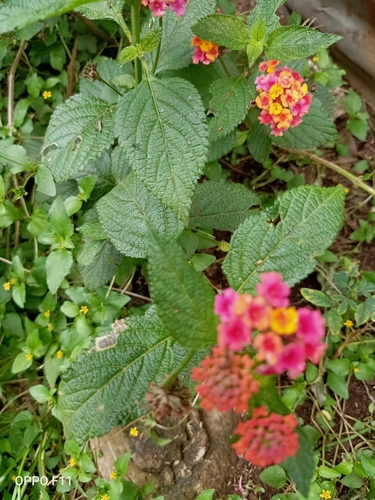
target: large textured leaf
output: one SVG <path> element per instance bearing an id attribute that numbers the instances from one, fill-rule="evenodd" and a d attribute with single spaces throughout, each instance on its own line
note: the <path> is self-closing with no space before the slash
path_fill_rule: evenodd
<path id="1" fill-rule="evenodd" d="M 128 423 L 146 412 L 146 403 L 144 396 L 151 382 L 160 382 L 180 361 L 186 353 L 181 347 L 174 344 L 168 332 L 162 325 L 153 307 L 150 307 L 143 317 L 132 316 L 127 319 L 129 329 L 118 337 L 117 343 L 114 347 L 101 351 L 90 350 L 80 355 L 77 362 L 73 363 L 60 384 L 58 406 L 67 438 L 83 442 L 91 437 L 104 435 L 115 425 Z"/>
<path id="2" fill-rule="evenodd" d="M 307 497 L 309 493 L 311 481 L 315 470 L 314 455 L 310 441 L 304 433 L 303 429 L 298 431 L 299 437 L 299 449 L 296 455 L 288 458 L 281 463 L 281 464 L 295 484 L 299 492 L 305 497 Z"/>
<path id="3" fill-rule="evenodd" d="M 260 17 L 266 25 L 266 30 L 267 34 L 271 33 L 274 30 L 280 26 L 279 20 L 279 16 L 276 15 L 275 12 L 280 6 L 284 4 L 286 0 L 258 0 L 257 4 L 248 17 L 247 23 L 249 30 Z"/>
<path id="4" fill-rule="evenodd" d="M 177 78 L 158 80 L 153 78 L 149 81 L 145 81 L 124 96 L 120 101 L 116 115 L 116 134 L 130 164 L 153 194 L 175 211 L 181 220 L 186 221 L 191 200 L 197 180 L 203 171 L 208 145 L 206 120 L 203 106 L 198 91 L 187 81 Z"/>
<path id="5" fill-rule="evenodd" d="M 86 17 L 93 20 L 99 19 L 116 19 L 114 11 L 109 5 L 107 0 L 98 0 L 93 3 L 89 3 L 86 5 L 76 9 Z M 111 0 L 114 8 L 117 12 L 121 13 L 125 3 L 125 0 Z"/>
<path id="6" fill-rule="evenodd" d="M 303 187 L 287 191 L 279 198 L 280 204 L 279 208 L 280 222 L 275 226 L 267 221 L 266 215 L 259 213 L 252 213 L 238 229 L 234 234 L 231 241 L 231 248 L 225 261 L 223 268 L 232 287 L 244 292 L 252 292 L 259 280 L 259 274 L 266 271 L 275 271 L 280 273 L 289 285 L 293 285 L 312 272 L 316 264 L 315 257 L 320 256 L 332 242 L 342 225 L 343 218 L 344 192 L 343 188 L 330 188 Z"/>
<path id="7" fill-rule="evenodd" d="M 271 33 L 267 41 L 266 56 L 270 59 L 279 59 L 285 61 L 307 57 L 315 53 L 320 50 L 328 47 L 342 38 L 337 35 L 323 33 L 315 29 L 296 25 L 292 26 L 280 27 Z"/>
<path id="8" fill-rule="evenodd" d="M 79 94 L 74 96 L 58 107 L 52 116 L 46 134 L 44 148 L 44 161 L 51 171 L 56 181 L 61 181 L 75 176 L 78 172 L 82 171 L 89 162 L 99 157 L 112 143 L 114 139 L 114 124 L 113 115 L 114 107 L 102 100 L 88 95 Z"/>
<path id="9" fill-rule="evenodd" d="M 241 19 L 234 16 L 218 14 L 213 14 L 199 20 L 192 28 L 193 33 L 202 39 L 210 41 L 218 45 L 226 47 L 233 50 L 240 50 L 245 47 L 249 38 L 246 26 Z"/>
<path id="10" fill-rule="evenodd" d="M 168 239 L 176 239 L 184 227 L 174 213 L 150 193 L 135 174 L 130 174 L 99 202 L 97 208 L 102 226 L 107 236 L 118 250 L 125 255 L 133 257 L 146 257 L 148 253 L 148 232 L 147 223 L 152 224 L 154 228 Z"/>
<path id="11" fill-rule="evenodd" d="M 179 17 L 168 9 L 163 18 L 163 24 L 162 41 L 157 70 L 159 72 L 170 69 L 175 70 L 187 66 L 192 63 L 193 48 L 191 45 L 191 40 L 194 36 L 191 28 L 199 19 L 208 15 L 214 12 L 216 4 L 215 0 L 190 0 L 184 15 Z"/>
<path id="12" fill-rule="evenodd" d="M 212 345 L 216 342 L 217 334 L 216 330 L 217 320 L 213 313 L 214 301 L 214 293 L 208 281 L 190 265 L 182 248 L 176 243 L 167 241 L 154 231 L 150 231 L 149 275 L 152 294 L 157 308 L 158 315 L 165 326 L 179 343 L 185 347 L 199 349 Z"/>
<path id="13" fill-rule="evenodd" d="M 94 1 L 92 0 L 5 0 L 0 7 L 0 33 L 3 33 L 14 30 L 16 28 L 21 28 L 36 21 L 56 16 L 69 11 L 79 6 Z"/>
<path id="14" fill-rule="evenodd" d="M 283 136 L 278 137 L 272 136 L 272 142 L 278 146 L 286 148 L 305 149 L 310 149 L 315 147 L 322 146 L 336 139 L 338 134 L 334 124 L 320 100 L 314 97 L 311 104 L 309 111 L 303 118 L 303 122 L 295 128 L 291 128 L 285 132 Z"/>
<path id="15" fill-rule="evenodd" d="M 257 195 L 241 184 L 222 181 L 208 181 L 198 185 L 194 195 L 190 212 L 190 227 L 195 228 L 199 226 L 205 228 L 211 228 L 229 231 L 234 231 L 250 214 L 249 207 L 259 203 L 259 199 Z"/>
<path id="16" fill-rule="evenodd" d="M 272 141 L 270 132 L 267 127 L 263 125 L 257 120 L 253 124 L 247 138 L 247 143 L 249 151 L 257 162 L 262 162 L 266 161 L 268 157 L 271 152 L 272 146 Z"/>
<path id="17" fill-rule="evenodd" d="M 215 116 L 209 120 L 209 132 L 210 142 L 215 141 L 224 137 L 234 129 L 245 117 L 248 111 L 251 97 L 250 89 L 246 77 L 241 76 L 215 80 L 210 87 L 210 91 L 214 98 L 210 102 L 209 108 L 210 112 Z"/>
<path id="18" fill-rule="evenodd" d="M 109 282 L 116 272 L 123 259 L 123 257 L 114 247 L 111 243 L 107 241 L 99 242 L 100 250 L 95 255 L 91 263 L 85 266 L 80 266 L 79 269 L 84 281 L 84 285 L 89 289 L 93 291 L 97 290 L 101 286 Z"/>

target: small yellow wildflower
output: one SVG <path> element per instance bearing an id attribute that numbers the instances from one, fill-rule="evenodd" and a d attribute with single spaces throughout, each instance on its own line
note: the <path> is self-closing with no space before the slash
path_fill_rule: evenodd
<path id="1" fill-rule="evenodd" d="M 313 62 L 317 62 L 319 58 L 315 56 L 312 58 Z"/>
<path id="2" fill-rule="evenodd" d="M 52 331 L 54 328 L 54 326 L 50 323 L 48 323 L 47 327 L 48 331 Z"/>
<path id="3" fill-rule="evenodd" d="M 32 360 L 33 359 L 33 355 L 31 353 L 27 353 L 26 355 L 26 359 L 28 360 Z"/>
<path id="4" fill-rule="evenodd" d="M 101 500 L 109 500 L 110 498 L 108 494 L 105 494 L 101 496 Z"/>
<path id="5" fill-rule="evenodd" d="M 60 245 L 60 249 L 62 250 L 66 250 L 66 247 L 62 245 Z"/>
<path id="6" fill-rule="evenodd" d="M 17 279 L 15 278 L 11 278 L 10 280 L 10 284 L 13 285 L 17 284 Z"/>
<path id="7" fill-rule="evenodd" d="M 89 308 L 85 305 L 86 306 L 81 306 L 80 311 L 82 313 L 85 315 L 89 312 Z"/>
<path id="8" fill-rule="evenodd" d="M 50 316 L 50 310 L 48 310 L 44 312 L 44 316 L 47 318 L 51 317 Z"/>
<path id="9" fill-rule="evenodd" d="M 14 482 L 16 480 L 16 476 L 14 475 L 13 474 L 11 478 Z"/>
<path id="10" fill-rule="evenodd" d="M 68 460 L 68 464 L 69 463 L 71 467 L 74 467 L 77 463 L 75 459 L 74 458 L 70 458 L 72 459 Z"/>
<path id="11" fill-rule="evenodd" d="M 332 498 L 331 494 L 329 490 L 324 490 L 323 488 L 321 495 L 320 493 L 320 498 L 321 498 L 325 500 L 330 500 Z"/>
<path id="12" fill-rule="evenodd" d="M 116 471 L 112 471 L 109 476 L 110 478 L 111 479 L 115 479 L 113 478 L 117 477 L 117 473 Z"/>
<path id="13" fill-rule="evenodd" d="M 355 372 L 353 373 L 358 373 L 359 372 L 359 368 L 355 367 L 353 371 Z"/>
<path id="14" fill-rule="evenodd" d="M 62 350 L 58 350 L 56 354 L 58 359 L 59 359 L 63 358 L 64 354 Z"/>
<path id="15" fill-rule="evenodd" d="M 9 282 L 7 282 L 3 284 L 3 286 L 4 290 L 9 291 L 11 287 L 11 283 Z"/>
<path id="16" fill-rule="evenodd" d="M 352 327 L 354 323 L 352 322 L 354 321 L 352 321 L 348 319 L 348 320 L 345 321 L 344 324 L 346 327 Z"/>
<path id="17" fill-rule="evenodd" d="M 132 429 L 131 427 L 129 434 L 134 437 L 137 437 L 139 433 L 138 429 L 136 428 L 138 427 L 133 427 Z"/>
<path id="18" fill-rule="evenodd" d="M 50 98 L 52 97 L 52 93 L 51 91 L 47 91 L 45 90 L 42 94 L 43 98 L 46 99 Z"/>

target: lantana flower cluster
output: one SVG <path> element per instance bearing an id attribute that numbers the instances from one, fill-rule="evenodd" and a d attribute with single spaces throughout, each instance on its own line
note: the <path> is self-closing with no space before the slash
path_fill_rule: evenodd
<path id="1" fill-rule="evenodd" d="M 142 6 L 148 6 L 152 12 L 154 17 L 163 17 L 168 7 L 169 7 L 171 11 L 175 12 L 177 16 L 181 16 L 185 14 L 186 8 L 187 3 L 188 5 L 188 0 L 141 0 Z"/>
<path id="2" fill-rule="evenodd" d="M 190 44 L 195 47 L 194 52 L 192 59 L 194 64 L 199 64 L 200 61 L 205 65 L 212 63 L 216 60 L 219 55 L 219 46 L 211 42 L 203 40 L 196 36 L 194 36 Z"/>
<path id="3" fill-rule="evenodd" d="M 282 282 L 282 276 L 272 271 L 260 275 L 261 282 L 256 286 L 257 297 L 247 294 L 241 295 L 230 288 L 226 289 L 222 295 L 217 295 L 215 303 L 215 313 L 220 316 L 221 323 L 218 327 L 219 335 L 219 345 L 235 351 L 241 350 L 245 345 L 252 345 L 257 351 L 255 359 L 259 364 L 255 370 L 260 374 L 280 374 L 287 370 L 293 379 L 305 370 L 307 359 L 316 364 L 325 352 L 326 345 L 323 341 L 325 332 L 323 319 L 319 311 L 306 308 L 298 308 L 290 307 L 289 298 L 290 290 L 287 284 Z"/>
<path id="4" fill-rule="evenodd" d="M 257 90 L 259 94 L 255 100 L 256 106 L 262 110 L 258 119 L 264 125 L 270 125 L 272 134 L 276 136 L 282 136 L 284 132 L 299 125 L 302 121 L 302 117 L 309 111 L 312 99 L 312 95 L 308 93 L 308 88 L 302 76 L 297 72 L 291 69 L 286 66 L 278 68 L 280 61 L 276 60 L 271 60 L 260 63 L 259 70 L 266 74 L 257 77 L 255 81 Z"/>

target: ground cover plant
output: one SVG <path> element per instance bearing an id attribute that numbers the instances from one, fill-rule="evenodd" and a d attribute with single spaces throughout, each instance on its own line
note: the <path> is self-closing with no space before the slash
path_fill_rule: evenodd
<path id="1" fill-rule="evenodd" d="M 136 484 L 127 475 L 132 453 L 117 456 L 108 478 L 101 472 L 92 440 L 120 424 L 135 441 L 143 435 L 166 447 L 172 440 L 160 437 L 157 430 L 188 419 L 193 408 L 231 412 L 238 419 L 230 441 L 233 452 L 258 470 L 258 484 L 243 479 L 245 469 L 226 497 L 230 500 L 253 498 L 294 499 L 374 498 L 375 470 L 372 439 L 374 400 L 366 383 L 374 377 L 375 364 L 373 336 L 375 273 L 361 268 L 356 259 L 373 240 L 372 183 L 373 152 L 369 146 L 351 171 L 340 164 L 353 153 L 353 136 L 361 145 L 370 131 L 370 117 L 355 90 L 341 90 L 343 71 L 332 62 L 326 49 L 341 38 L 304 25 L 295 13 L 284 26 L 276 12 L 284 0 L 259 0 L 249 15 L 237 13 L 230 3 L 207 0 L 111 0 L 58 2 L 50 0 L 8 0 L 0 5 L 0 61 L 4 90 L 1 98 L 0 183 L 1 272 L 0 285 L 0 420 L 0 490 L 4 499 L 92 498 L 96 500 L 164 499 L 153 483 Z M 348 414 L 347 402 L 351 385 L 363 383 L 369 416 Z M 214 499 L 215 482 L 209 490 L 195 492 L 198 500 Z M 330 246 L 346 236 L 351 252 Z M 348 235 L 344 231 L 359 212 L 364 216 Z M 349 210 L 344 209 L 352 189 L 357 193 Z M 334 162 L 321 147 L 335 153 Z M 307 180 L 315 165 L 314 180 Z"/>

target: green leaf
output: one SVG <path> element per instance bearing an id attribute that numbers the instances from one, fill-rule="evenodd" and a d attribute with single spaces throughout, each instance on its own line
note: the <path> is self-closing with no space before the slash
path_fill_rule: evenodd
<path id="1" fill-rule="evenodd" d="M 210 87 L 210 91 L 213 97 L 209 104 L 209 112 L 215 116 L 208 120 L 210 143 L 224 137 L 234 130 L 238 124 L 242 122 L 247 113 L 251 97 L 250 88 L 244 76 L 233 77 L 215 80 Z"/>
<path id="2" fill-rule="evenodd" d="M 309 111 L 303 118 L 301 124 L 294 128 L 290 128 L 285 132 L 283 136 L 277 137 L 272 136 L 272 141 L 278 146 L 283 148 L 304 149 L 311 149 L 328 143 L 337 139 L 337 131 L 332 120 L 328 115 L 321 102 L 317 99 L 313 98 Z"/>
<path id="3" fill-rule="evenodd" d="M 215 256 L 203 253 L 201 254 L 194 254 L 191 259 L 191 261 L 196 271 L 201 272 L 205 270 L 208 267 L 216 260 Z"/>
<path id="4" fill-rule="evenodd" d="M 79 457 L 81 453 L 80 447 L 78 443 L 75 441 L 71 439 L 69 439 L 65 441 L 64 448 L 65 453 L 70 456 Z"/>
<path id="5" fill-rule="evenodd" d="M 252 25 L 250 29 L 250 38 L 253 43 L 260 43 L 262 46 L 266 36 L 266 25 L 262 18 L 258 16 L 258 18 Z"/>
<path id="6" fill-rule="evenodd" d="M 341 475 L 340 473 L 329 467 L 322 465 L 316 470 L 321 477 L 329 479 L 340 477 Z"/>
<path id="7" fill-rule="evenodd" d="M 365 453 L 361 453 L 360 459 L 362 465 L 368 476 L 371 480 L 375 480 L 375 459 L 368 457 Z"/>
<path id="8" fill-rule="evenodd" d="M 280 27 L 271 33 L 267 40 L 266 55 L 268 59 L 279 59 L 285 61 L 307 57 L 315 53 L 320 49 L 328 47 L 342 38 L 341 36 L 323 33 L 315 29 L 294 25 L 296 26 L 288 26 Z"/>
<path id="9" fill-rule="evenodd" d="M 354 315 L 357 326 L 359 326 L 369 321 L 371 317 L 375 317 L 375 297 L 373 296 L 372 296 L 367 298 L 365 302 L 361 302 L 358 306 L 356 311 Z"/>
<path id="10" fill-rule="evenodd" d="M 210 162 L 217 160 L 228 154 L 232 150 L 235 145 L 237 141 L 237 137 L 235 132 L 233 131 L 225 137 L 210 144 L 210 148 L 208 154 L 207 161 Z"/>
<path id="11" fill-rule="evenodd" d="M 80 312 L 80 309 L 78 305 L 70 301 L 65 301 L 62 305 L 60 309 L 62 313 L 66 315 L 67 317 L 72 318 L 76 317 Z"/>
<path id="12" fill-rule="evenodd" d="M 115 20 L 116 18 L 113 8 L 121 15 L 126 0 L 111 0 L 112 8 L 109 5 L 108 0 L 97 0 L 93 3 L 87 3 L 87 5 L 75 9 L 89 19 L 94 20 L 101 20 L 106 19 Z"/>
<path id="13" fill-rule="evenodd" d="M 124 476 L 127 472 L 131 456 L 131 452 L 128 452 L 122 455 L 115 461 L 114 466 L 116 470 L 120 476 Z"/>
<path id="14" fill-rule="evenodd" d="M 306 497 L 308 495 L 315 468 L 313 449 L 308 438 L 301 429 L 298 433 L 299 435 L 299 449 L 296 455 L 292 457 L 289 457 L 281 463 L 289 476 L 296 485 L 298 491 Z"/>
<path id="15" fill-rule="evenodd" d="M 101 99 L 83 94 L 77 94 L 60 105 L 52 115 L 46 134 L 43 151 L 44 161 L 51 171 L 57 182 L 73 177 L 87 166 L 89 162 L 99 157 L 112 143 L 114 139 L 113 106 Z"/>
<path id="16" fill-rule="evenodd" d="M 349 395 L 348 391 L 347 382 L 345 376 L 339 375 L 333 372 L 329 372 L 328 375 L 327 380 L 327 384 L 330 389 L 339 396 L 345 399 L 348 399 Z"/>
<path id="17" fill-rule="evenodd" d="M 190 220 L 189 224 L 190 228 L 195 228 L 199 227 L 217 229 L 228 231 L 234 231 L 250 214 L 249 208 L 254 205 L 259 204 L 259 199 L 257 195 L 241 184 L 221 180 L 219 181 L 208 181 L 198 185 L 194 194 L 190 211 Z"/>
<path id="18" fill-rule="evenodd" d="M 163 17 L 162 40 L 160 54 L 156 72 L 160 72 L 171 69 L 175 70 L 189 66 L 192 62 L 193 48 L 191 45 L 191 41 L 194 35 L 191 28 L 198 20 L 214 12 L 216 7 L 216 2 L 213 0 L 190 0 L 187 6 L 185 14 L 178 18 L 169 8 Z"/>
<path id="19" fill-rule="evenodd" d="M 51 397 L 51 395 L 49 391 L 45 386 L 40 384 L 35 386 L 30 387 L 29 391 L 31 395 L 37 402 L 41 404 L 45 403 L 49 401 Z"/>
<path id="20" fill-rule="evenodd" d="M 42 164 L 38 166 L 38 171 L 36 175 L 35 179 L 37 186 L 37 191 L 47 195 L 48 196 L 56 196 L 56 187 L 51 173 L 49 169 L 44 165 Z"/>
<path id="21" fill-rule="evenodd" d="M 120 252 L 128 256 L 145 258 L 148 254 L 148 231 L 147 224 L 149 223 L 169 240 L 176 240 L 182 230 L 183 226 L 174 213 L 150 193 L 138 178 L 136 174 L 130 174 L 109 193 L 100 200 L 97 207 L 103 230 L 114 245 Z"/>
<path id="22" fill-rule="evenodd" d="M 213 311 L 214 305 L 214 293 L 207 280 L 190 266 L 182 249 L 177 243 L 167 241 L 152 229 L 150 233 L 149 256 L 149 276 L 151 289 L 160 319 L 179 343 L 185 347 L 199 349 L 209 346 L 215 343 L 217 335 L 216 329 L 217 321 Z"/>
<path id="23" fill-rule="evenodd" d="M 356 369 L 353 375 L 359 380 L 360 380 L 364 381 L 372 379 L 374 375 L 374 369 L 369 366 L 368 364 L 364 363 L 357 363 L 359 364 L 355 367 Z"/>
<path id="24" fill-rule="evenodd" d="M 29 168 L 30 164 L 28 160 L 27 153 L 25 149 L 21 146 L 17 145 L 9 145 L 11 146 L 2 145 L 0 141 L 0 165 L 4 165 L 9 167 L 11 173 L 14 174 L 25 171 Z"/>
<path id="25" fill-rule="evenodd" d="M 47 258 L 46 264 L 47 278 L 47 282 L 49 289 L 53 294 L 56 293 L 64 278 L 69 273 L 73 263 L 73 258 L 71 252 L 67 250 L 56 250 L 51 252 Z"/>
<path id="26" fill-rule="evenodd" d="M 253 157 L 257 162 L 265 162 L 269 156 L 271 152 L 272 146 L 272 141 L 270 133 L 267 127 L 266 127 L 259 122 L 257 119 L 252 125 L 251 129 L 247 137 L 247 143 L 249 151 Z"/>
<path id="27" fill-rule="evenodd" d="M 360 478 L 354 471 L 345 477 L 340 481 L 343 485 L 348 487 L 351 488 L 361 488 L 363 484 L 363 479 Z"/>
<path id="28" fill-rule="evenodd" d="M 320 188 L 309 186 L 289 190 L 279 197 L 279 208 L 280 222 L 275 226 L 267 221 L 267 216 L 262 213 L 252 213 L 240 226 L 234 234 L 230 243 L 231 248 L 225 260 L 223 268 L 232 287 L 243 292 L 253 292 L 258 281 L 260 273 L 273 270 L 280 273 L 289 285 L 293 285 L 313 271 L 316 263 L 315 258 L 323 252 L 332 242 L 342 225 L 344 199 L 345 195 L 343 188 Z"/>
<path id="29" fill-rule="evenodd" d="M 47 18 L 54 17 L 69 11 L 83 4 L 92 2 L 94 0 L 5 0 L 0 7 L 0 33 L 12 31 L 16 28 L 20 28 L 39 20 L 43 20 Z"/>
<path id="30" fill-rule="evenodd" d="M 259 476 L 260 480 L 266 484 L 275 488 L 281 488 L 285 486 L 287 479 L 284 469 L 278 465 L 267 467 L 267 468 L 263 470 Z"/>
<path id="31" fill-rule="evenodd" d="M 138 56 L 138 52 L 136 47 L 132 46 L 127 46 L 129 47 L 126 47 L 120 52 L 118 60 L 120 65 L 122 65 L 132 61 Z"/>
<path id="32" fill-rule="evenodd" d="M 343 475 L 347 475 L 351 473 L 353 469 L 353 464 L 350 462 L 342 462 L 333 468 L 335 470 L 341 474 Z"/>
<path id="33" fill-rule="evenodd" d="M 250 14 L 247 21 L 248 28 L 250 31 L 252 27 L 257 21 L 260 17 L 266 25 L 266 31 L 267 35 L 280 26 L 279 19 L 275 12 L 280 6 L 284 4 L 286 0 L 258 0 L 257 4 Z"/>
<path id="34" fill-rule="evenodd" d="M 48 216 L 48 220 L 50 224 L 52 230 L 63 239 L 73 235 L 74 231 L 74 226 L 66 212 L 63 200 L 60 194 L 55 200 L 51 206 Z"/>
<path id="35" fill-rule="evenodd" d="M 65 433 L 68 439 L 73 438 L 80 442 L 84 442 L 90 437 L 105 435 L 116 424 L 126 424 L 145 413 L 141 406 L 146 405 L 144 396 L 152 382 L 160 383 L 164 375 L 169 373 L 176 365 L 174 346 L 170 335 L 163 326 L 152 305 L 142 317 L 133 316 L 126 319 L 129 326 L 125 334 L 120 335 L 116 345 L 112 348 L 100 351 L 91 350 L 82 353 L 78 359 L 64 376 L 59 388 L 58 407 L 64 427 Z"/>
<path id="36" fill-rule="evenodd" d="M 110 242 L 105 241 L 100 244 L 100 248 L 91 263 L 85 266 L 79 266 L 80 272 L 84 281 L 84 285 L 90 290 L 95 291 L 101 286 L 109 282 L 116 273 L 123 259 L 123 257 Z"/>
<path id="37" fill-rule="evenodd" d="M 336 359 L 332 360 L 328 359 L 326 362 L 326 366 L 333 372 L 337 374 L 337 375 L 344 376 L 348 375 L 348 374 L 350 370 L 350 360 L 345 358 L 341 358 L 343 359 Z"/>
<path id="38" fill-rule="evenodd" d="M 344 100 L 344 103 L 345 109 L 349 115 L 354 115 L 360 111 L 361 111 L 363 104 L 361 98 L 353 89 L 349 89 L 349 90 Z"/>
<path id="39" fill-rule="evenodd" d="M 263 50 L 263 44 L 259 42 L 256 42 L 250 41 L 246 48 L 246 52 L 247 54 L 249 67 L 251 67 L 259 56 L 262 54 Z"/>
<path id="40" fill-rule="evenodd" d="M 161 41 L 162 33 L 163 32 L 159 29 L 155 29 L 157 30 L 152 30 L 147 33 L 146 34 L 140 41 L 139 45 L 141 50 L 146 53 L 155 50 L 159 45 Z"/>
<path id="41" fill-rule="evenodd" d="M 139 174 L 140 179 L 150 191 L 176 213 L 181 220 L 186 221 L 189 213 L 190 201 L 194 192 L 196 181 L 203 171 L 208 144 L 206 123 L 204 109 L 198 91 L 188 82 L 178 78 L 159 80 L 152 78 L 148 81 L 144 81 L 120 99 L 116 115 L 116 135 L 128 161 Z"/>
<path id="42" fill-rule="evenodd" d="M 193 33 L 203 40 L 210 41 L 218 45 L 226 47 L 232 50 L 240 50 L 245 47 L 249 39 L 246 27 L 242 20 L 234 16 L 219 14 L 213 14 L 199 20 L 192 28 Z"/>
<path id="43" fill-rule="evenodd" d="M 33 359 L 27 359 L 27 353 L 23 352 L 19 354 L 18 354 L 14 360 L 11 370 L 13 374 L 20 373 L 18 372 L 24 371 L 30 367 L 32 365 Z"/>
<path id="44" fill-rule="evenodd" d="M 212 500 L 213 498 L 214 492 L 215 494 L 215 489 L 209 489 L 204 491 L 195 499 L 198 500 Z"/>
<path id="45" fill-rule="evenodd" d="M 332 334 L 333 335 L 339 335 L 342 327 L 343 325 L 343 320 L 340 314 L 337 310 L 338 309 L 331 309 L 325 313 L 324 316 L 325 317 L 327 326 Z"/>
<path id="46" fill-rule="evenodd" d="M 331 301 L 329 297 L 324 293 L 318 290 L 311 289 L 307 288 L 302 288 L 301 287 L 300 292 L 305 299 L 309 302 L 319 307 L 330 307 L 331 305 Z"/>
<path id="47" fill-rule="evenodd" d="M 25 303 L 26 297 L 26 290 L 25 285 L 26 284 L 22 283 L 14 286 L 12 290 L 12 297 L 15 303 L 21 308 L 23 308 Z"/>
<path id="48" fill-rule="evenodd" d="M 347 121 L 346 128 L 357 138 L 361 141 L 365 141 L 368 133 L 370 129 L 367 119 L 368 118 L 361 117 L 359 118 L 351 118 Z"/>

